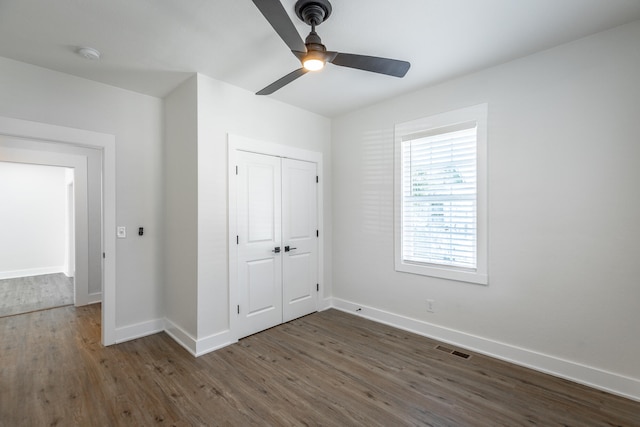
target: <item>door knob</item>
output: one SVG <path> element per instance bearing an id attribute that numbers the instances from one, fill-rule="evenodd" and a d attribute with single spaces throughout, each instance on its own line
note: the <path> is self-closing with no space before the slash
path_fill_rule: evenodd
<path id="1" fill-rule="evenodd" d="M 294 250 L 298 248 L 287 246 L 285 246 L 285 252 L 289 252 L 290 250 Z"/>
<path id="2" fill-rule="evenodd" d="M 279 247 L 275 247 L 274 250 L 271 251 L 275 253 L 279 253 L 281 252 L 281 248 L 278 246 Z"/>

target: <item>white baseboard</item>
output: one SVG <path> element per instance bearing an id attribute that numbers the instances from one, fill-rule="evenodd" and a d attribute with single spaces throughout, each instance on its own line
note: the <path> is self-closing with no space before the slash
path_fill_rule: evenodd
<path id="1" fill-rule="evenodd" d="M 173 339 L 191 354 L 196 357 L 215 351 L 237 342 L 237 338 L 233 335 L 231 330 L 227 330 L 199 339 L 197 339 L 180 327 L 165 317 L 164 322 L 164 331 Z M 322 311 L 333 307 L 331 298 L 320 299 L 318 311 Z"/>
<path id="2" fill-rule="evenodd" d="M 321 298 L 323 299 L 319 299 L 318 310 L 319 311 L 323 311 L 334 307 L 333 304 L 333 298 Z"/>
<path id="3" fill-rule="evenodd" d="M 634 400 L 640 401 L 640 380 L 624 376 L 515 346 L 432 324 L 375 308 L 365 306 L 337 298 L 332 298 L 329 303 L 330 307 L 385 324 L 492 357 L 565 379 Z"/>
<path id="4" fill-rule="evenodd" d="M 46 267 L 27 269 L 22 270 L 4 271 L 0 272 L 0 279 L 8 279 L 24 277 L 36 276 L 48 274 L 63 273 L 65 272 L 65 266 L 54 266 L 52 267 Z"/>
<path id="5" fill-rule="evenodd" d="M 220 332 L 198 340 L 196 344 L 196 351 L 195 356 L 197 357 L 211 352 L 222 348 L 235 343 L 238 341 L 232 335 L 230 330 L 226 330 L 221 332 Z"/>
<path id="6" fill-rule="evenodd" d="M 143 337 L 164 331 L 164 321 L 161 319 L 154 319 L 154 320 L 143 322 L 136 324 L 118 328 L 116 328 L 115 333 L 116 337 L 114 342 L 120 343 Z"/>
<path id="7" fill-rule="evenodd" d="M 197 340 L 191 335 L 179 326 L 174 323 L 165 317 L 164 322 L 164 331 L 173 339 L 190 353 L 195 357 L 197 353 Z"/>
<path id="8" fill-rule="evenodd" d="M 179 326 L 174 323 L 165 317 L 164 322 L 164 331 L 173 339 L 195 357 L 198 357 L 207 353 L 217 350 L 238 341 L 232 336 L 230 330 L 223 331 L 198 340 Z"/>
<path id="9" fill-rule="evenodd" d="M 88 295 L 88 300 L 87 304 L 101 303 L 102 301 L 102 293 L 100 292 L 96 293 L 93 293 Z"/>

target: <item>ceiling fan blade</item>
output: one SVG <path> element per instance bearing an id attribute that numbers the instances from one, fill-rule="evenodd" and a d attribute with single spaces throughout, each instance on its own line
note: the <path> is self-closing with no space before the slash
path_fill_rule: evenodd
<path id="1" fill-rule="evenodd" d="M 268 95 L 273 93 L 298 78 L 307 73 L 307 70 L 303 68 L 300 68 L 288 74 L 256 93 L 256 95 Z"/>
<path id="2" fill-rule="evenodd" d="M 267 20 L 278 34 L 291 50 L 306 52 L 306 47 L 303 41 L 289 17 L 286 11 L 279 0 L 253 0 L 253 2 Z"/>
<path id="3" fill-rule="evenodd" d="M 342 53 L 337 53 L 334 59 L 330 61 L 332 63 L 336 65 L 358 69 L 398 77 L 404 77 L 410 67 L 410 63 L 405 61 L 361 55 Z"/>

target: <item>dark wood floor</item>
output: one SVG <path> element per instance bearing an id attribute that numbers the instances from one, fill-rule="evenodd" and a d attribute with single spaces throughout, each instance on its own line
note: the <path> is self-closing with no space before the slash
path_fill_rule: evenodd
<path id="1" fill-rule="evenodd" d="M 105 348 L 100 345 L 100 307 L 96 305 L 78 308 L 66 307 L 0 319 L 0 425 L 7 426 L 227 425 L 232 426 L 265 425 L 393 426 L 410 425 L 450 426 L 640 426 L 640 403 L 614 396 L 579 385 L 472 353 L 468 359 L 437 349 L 434 341 L 334 310 L 317 313 L 244 339 L 238 343 L 195 359 L 164 333 Z"/>

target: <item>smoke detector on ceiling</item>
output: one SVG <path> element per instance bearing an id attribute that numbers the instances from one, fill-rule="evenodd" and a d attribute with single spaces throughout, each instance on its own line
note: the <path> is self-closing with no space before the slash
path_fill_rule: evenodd
<path id="1" fill-rule="evenodd" d="M 76 53 L 86 59 L 92 60 L 96 60 L 100 59 L 101 55 L 99 51 L 96 49 L 89 47 L 79 47 L 76 51 Z"/>

